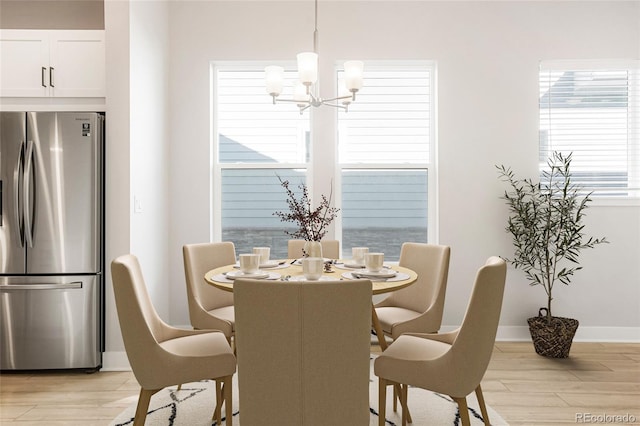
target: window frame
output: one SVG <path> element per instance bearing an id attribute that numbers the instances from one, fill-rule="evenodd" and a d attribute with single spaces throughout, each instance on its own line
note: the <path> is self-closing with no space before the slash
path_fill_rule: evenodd
<path id="1" fill-rule="evenodd" d="M 280 169 L 303 170 L 306 177 L 306 185 L 315 203 L 319 196 L 320 185 L 315 189 L 314 179 L 332 180 L 333 192 L 333 205 L 338 208 L 342 208 L 342 169 L 427 170 L 427 237 L 430 244 L 438 241 L 437 176 L 437 69 L 435 61 L 426 60 L 414 61 L 395 60 L 391 61 L 365 61 L 365 67 L 407 67 L 424 66 L 429 67 L 430 88 L 429 135 L 429 162 L 412 164 L 406 163 L 339 163 L 338 109 L 326 106 L 320 108 L 330 109 L 331 118 L 327 121 L 327 111 L 317 112 L 312 108 L 303 113 L 309 121 L 310 143 L 305 162 L 297 163 L 219 163 L 218 116 L 217 71 L 234 69 L 251 70 L 263 70 L 265 66 L 276 64 L 295 71 L 296 63 L 289 61 L 210 61 L 210 148 L 211 228 L 210 237 L 212 241 L 220 241 L 222 237 L 222 170 L 227 169 Z M 325 238 L 342 240 L 342 217 L 339 213 Z M 319 74 L 319 80 L 330 78 L 326 83 L 337 84 L 337 76 L 343 65 L 336 63 L 329 76 Z M 316 146 L 313 140 L 330 135 L 334 138 L 330 143 L 323 147 Z M 295 114 L 299 114 L 297 107 L 292 103 L 286 104 Z M 323 128 L 321 136 L 317 129 L 324 124 L 335 128 Z M 316 155 L 320 149 L 330 151 L 321 155 Z M 342 251 L 350 249 L 342 247 Z M 264 96 L 268 99 L 266 90 Z"/>
<path id="2" fill-rule="evenodd" d="M 340 152 L 339 141 L 339 124 L 338 113 L 335 114 L 336 126 L 335 179 L 337 191 L 336 199 L 341 201 L 338 207 L 342 208 L 342 170 L 427 170 L 427 243 L 435 243 L 439 241 L 437 221 L 438 221 L 437 166 L 437 101 L 437 62 L 430 60 L 413 60 L 409 61 L 395 60 L 392 61 L 365 61 L 365 69 L 403 69 L 412 69 L 418 67 L 427 67 L 429 71 L 430 99 L 431 99 L 429 115 L 429 131 L 428 140 L 429 146 L 428 155 L 429 161 L 422 163 L 364 163 L 342 162 L 339 156 Z M 336 222 L 336 239 L 342 241 L 343 221 L 342 215 L 338 215 Z M 337 82 L 339 67 L 336 66 L 334 71 Z"/>
<path id="3" fill-rule="evenodd" d="M 266 66 L 276 64 L 291 70 L 295 69 L 295 63 L 288 61 L 273 62 L 253 61 L 210 61 L 210 116 L 211 133 L 210 150 L 211 154 L 210 169 L 211 180 L 210 184 L 211 192 L 211 228 L 210 237 L 211 241 L 222 241 L 222 169 L 232 170 L 249 169 L 278 169 L 303 170 L 306 177 L 306 181 L 309 182 L 312 165 L 312 160 L 308 152 L 306 156 L 308 162 L 266 163 L 247 162 L 237 163 L 220 163 L 219 150 L 220 145 L 218 129 L 218 120 L 216 114 L 218 110 L 218 95 L 216 91 L 218 86 L 217 71 L 238 69 L 247 70 L 263 71 Z M 264 96 L 268 98 L 266 90 Z"/>

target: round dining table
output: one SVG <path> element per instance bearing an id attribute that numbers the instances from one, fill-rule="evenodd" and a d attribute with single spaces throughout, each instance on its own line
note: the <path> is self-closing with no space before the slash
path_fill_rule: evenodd
<path id="1" fill-rule="evenodd" d="M 340 261 L 330 263 L 330 271 L 325 271 L 320 279 L 337 281 L 362 278 L 372 280 L 372 294 L 377 295 L 395 291 L 406 287 L 414 283 L 417 279 L 417 273 L 410 269 L 396 265 L 384 266 L 398 273 L 395 277 L 385 278 L 359 276 L 361 269 L 348 267 Z M 270 275 L 265 279 L 274 279 L 286 281 L 305 281 L 301 265 L 298 259 L 287 259 L 289 260 L 274 261 L 271 268 L 260 270 Z M 204 278 L 207 283 L 225 291 L 233 292 L 233 279 L 228 278 L 229 274 L 239 270 L 237 264 L 230 264 L 210 270 L 205 274 Z M 377 336 L 380 347 L 383 352 L 387 347 L 387 343 L 372 300 L 372 325 Z"/>

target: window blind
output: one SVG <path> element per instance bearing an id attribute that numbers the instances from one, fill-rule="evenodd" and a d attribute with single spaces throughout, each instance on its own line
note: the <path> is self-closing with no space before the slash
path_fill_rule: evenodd
<path id="1" fill-rule="evenodd" d="M 266 93 L 264 67 L 258 63 L 245 64 L 214 64 L 212 69 L 213 121 L 216 141 L 215 146 L 217 157 L 214 165 L 213 178 L 215 186 L 213 224 L 215 237 L 234 242 L 238 253 L 249 253 L 254 246 L 272 246 L 272 256 L 283 258 L 287 256 L 287 236 L 283 230 L 292 228 L 293 224 L 283 223 L 272 213 L 287 210 L 286 194 L 278 178 L 291 181 L 292 187 L 297 192 L 297 184 L 305 182 L 309 147 L 309 114 L 300 115 L 294 104 L 273 104 L 270 96 Z M 285 71 L 285 93 L 290 90 L 297 73 L 293 71 Z"/>
<path id="2" fill-rule="evenodd" d="M 582 186 L 585 192 L 593 192 L 592 197 L 609 196 L 627 197 L 640 195 L 640 77 L 638 61 L 599 63 L 587 63 L 555 61 L 541 62 L 539 77 L 540 142 L 539 147 L 541 169 L 546 168 L 546 163 L 554 151 L 573 154 L 571 169 L 573 182 Z"/>
<path id="3" fill-rule="evenodd" d="M 246 68 L 218 68 L 216 72 L 216 105 L 217 131 L 219 139 L 219 163 L 302 163 L 306 161 L 307 151 L 307 136 L 309 129 L 309 117 L 300 115 L 292 104 L 272 104 L 271 98 L 265 91 L 265 75 L 262 69 L 251 70 Z M 285 71 L 286 90 L 289 90 L 297 75 L 294 71 Z"/>
<path id="4" fill-rule="evenodd" d="M 428 163 L 431 130 L 432 98 L 433 94 L 432 81 L 432 67 L 424 65 L 408 66 L 370 67 L 367 63 L 364 73 L 365 86 L 357 95 L 356 101 L 350 105 L 348 113 L 341 111 L 338 116 L 339 124 L 340 163 L 382 163 L 386 164 L 409 163 Z M 342 72 L 338 72 L 338 80 L 342 79 Z"/>
<path id="5" fill-rule="evenodd" d="M 432 63 L 406 63 L 396 62 L 383 65 L 365 64 L 364 85 L 348 112 L 340 111 L 338 117 L 339 160 L 341 172 L 341 197 L 342 241 L 345 248 L 364 245 L 375 251 L 385 252 L 385 259 L 398 260 L 403 241 L 428 242 L 429 173 L 432 147 L 434 106 L 433 85 L 434 67 Z M 338 71 L 338 81 L 342 80 L 342 73 Z"/>

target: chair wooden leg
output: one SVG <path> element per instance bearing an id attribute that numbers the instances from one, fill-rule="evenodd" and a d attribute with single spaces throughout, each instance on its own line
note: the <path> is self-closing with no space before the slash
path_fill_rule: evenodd
<path id="1" fill-rule="evenodd" d="M 232 395 L 232 376 L 226 376 L 223 380 L 224 397 L 225 401 L 225 406 L 226 426 L 232 426 L 233 422 L 233 418 Z"/>
<path id="2" fill-rule="evenodd" d="M 135 414 L 133 426 L 144 426 L 151 397 L 161 389 L 149 390 L 141 388 Z"/>
<path id="3" fill-rule="evenodd" d="M 479 384 L 476 389 L 475 391 L 478 402 L 484 422 L 485 425 L 490 425 L 490 422 L 483 395 L 480 384 Z"/>
<path id="4" fill-rule="evenodd" d="M 397 401 L 399 397 L 396 386 L 393 386 L 393 411 L 396 412 L 397 412 Z"/>
<path id="5" fill-rule="evenodd" d="M 407 426 L 408 414 L 407 393 L 408 385 L 404 384 L 405 385 L 401 385 L 400 390 L 400 395 L 399 395 L 401 403 L 402 409 L 402 426 Z"/>
<path id="6" fill-rule="evenodd" d="M 221 417 L 221 407 L 223 402 L 222 397 L 221 383 L 217 378 L 214 383 L 215 389 L 215 399 L 216 403 L 212 417 L 212 420 L 215 420 L 215 425 L 221 425 L 222 420 Z"/>
<path id="7" fill-rule="evenodd" d="M 408 406 L 408 399 L 406 398 L 402 401 L 402 385 L 398 383 L 394 383 L 394 399 L 396 394 L 400 403 L 404 414 L 406 411 L 406 418 L 408 423 L 412 423 L 412 418 Z M 408 395 L 408 385 L 405 391 L 405 396 Z M 395 404 L 395 398 L 394 401 Z"/>
<path id="8" fill-rule="evenodd" d="M 408 385 L 405 385 L 406 387 L 404 392 L 405 394 L 404 402 L 405 401 L 407 419 L 408 423 L 413 423 L 410 411 L 408 408 Z"/>
<path id="9" fill-rule="evenodd" d="M 379 377 L 379 403 L 378 414 L 379 420 L 378 422 L 379 426 L 385 426 L 386 416 L 386 388 L 388 383 L 384 378 Z"/>
<path id="10" fill-rule="evenodd" d="M 176 390 L 178 391 L 182 390 L 181 389 L 182 384 L 179 384 Z"/>
<path id="11" fill-rule="evenodd" d="M 451 397 L 457 402 L 462 426 L 470 426 L 470 421 L 466 399 L 465 397 L 459 398 Z"/>

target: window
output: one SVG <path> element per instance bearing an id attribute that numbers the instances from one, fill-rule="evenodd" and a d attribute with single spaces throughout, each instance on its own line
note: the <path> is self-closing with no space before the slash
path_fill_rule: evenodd
<path id="1" fill-rule="evenodd" d="M 340 239 L 345 258 L 350 256 L 352 246 L 368 246 L 373 251 L 383 251 L 387 260 L 398 260 L 402 243 L 406 241 L 426 242 L 434 239 L 435 218 L 434 195 L 434 65 L 426 62 L 408 63 L 393 62 L 381 64 L 365 64 L 365 85 L 347 112 L 333 109 L 335 128 L 326 133 L 337 135 L 337 144 L 322 138 L 322 154 L 314 158 L 310 144 L 313 110 L 301 115 L 297 107 L 290 103 L 273 104 L 264 87 L 264 65 L 255 63 L 217 63 L 212 65 L 213 137 L 213 239 L 234 241 L 238 253 L 249 252 L 253 246 L 271 246 L 274 259 L 286 257 L 288 235 L 282 231 L 294 224 L 280 222 L 274 211 L 287 211 L 286 196 L 277 176 L 290 180 L 292 190 L 302 183 L 310 183 L 309 191 L 314 197 L 313 180 L 333 183 L 333 204 L 340 209 L 335 225 L 335 234 L 326 237 Z M 285 91 L 294 82 L 296 71 L 286 71 Z M 336 82 L 342 79 L 342 69 L 332 76 Z M 313 169 L 314 179 L 308 178 Z"/>
<path id="2" fill-rule="evenodd" d="M 288 209 L 278 177 L 297 183 L 305 182 L 308 157 L 309 123 L 308 116 L 301 116 L 296 109 L 288 105 L 273 105 L 269 96 L 265 93 L 263 66 L 247 66 L 219 65 L 214 68 L 215 135 L 214 154 L 214 182 L 217 186 L 214 192 L 214 239 L 233 241 L 238 252 L 250 252 L 253 246 L 271 246 L 274 258 L 286 256 L 287 236 L 282 230 L 291 224 L 281 223 L 272 212 Z M 287 72 L 287 78 L 292 81 L 295 73 Z"/>
<path id="3" fill-rule="evenodd" d="M 339 156 L 341 176 L 342 210 L 342 239 L 344 248 L 363 245 L 384 252 L 386 258 L 398 260 L 402 243 L 406 241 L 428 242 L 428 225 L 433 224 L 434 220 L 428 220 L 429 190 L 433 174 L 432 160 L 433 156 L 433 68 L 432 64 L 402 65 L 393 64 L 384 66 L 365 66 L 365 76 L 366 87 L 351 106 L 348 113 L 342 112 L 338 113 Z M 338 71 L 338 80 L 342 77 Z"/>
<path id="4" fill-rule="evenodd" d="M 573 151 L 572 172 L 573 181 L 583 186 L 586 192 L 593 191 L 592 197 L 614 196 L 619 197 L 640 197 L 640 76 L 638 61 L 626 62 L 588 62 L 546 61 L 541 63 L 539 78 L 540 143 L 539 148 L 541 168 L 546 167 L 546 161 L 555 150 L 567 154 Z"/>

